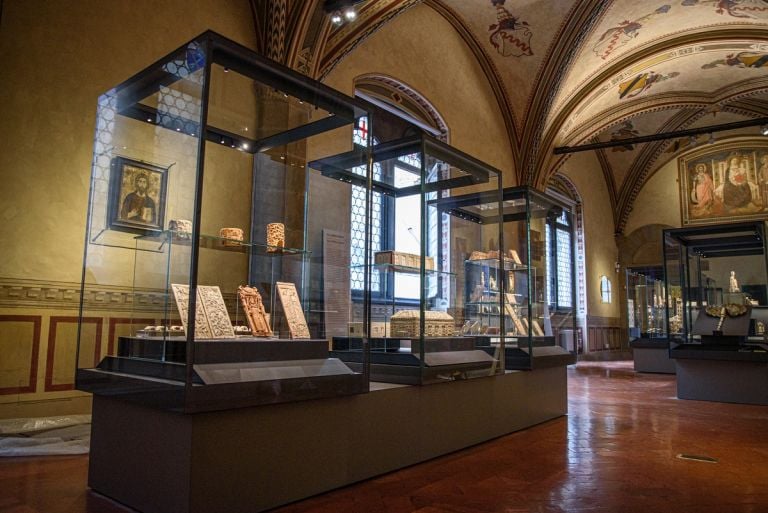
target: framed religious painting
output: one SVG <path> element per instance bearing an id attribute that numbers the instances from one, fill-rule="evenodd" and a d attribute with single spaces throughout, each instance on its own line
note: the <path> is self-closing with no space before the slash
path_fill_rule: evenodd
<path id="1" fill-rule="evenodd" d="M 768 214 L 768 142 L 763 139 L 738 141 L 701 149 L 678 158 L 682 224 L 689 225 L 732 222 L 765 218 Z"/>
<path id="2" fill-rule="evenodd" d="M 163 230 L 166 198 L 167 178 L 167 169 L 150 164 L 122 157 L 114 157 L 111 162 L 111 171 L 109 185 L 108 224 L 111 229 L 143 234 L 149 232 Z"/>

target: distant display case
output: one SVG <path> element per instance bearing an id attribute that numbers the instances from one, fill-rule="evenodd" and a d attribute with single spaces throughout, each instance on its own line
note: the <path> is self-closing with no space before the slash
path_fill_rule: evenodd
<path id="1" fill-rule="evenodd" d="M 353 144 L 353 127 L 374 122 L 365 105 L 209 31 L 99 97 L 83 273 L 76 388 L 176 411 L 193 412 L 367 392 L 368 388 L 368 345 L 362 344 L 356 369 L 329 355 L 328 341 L 356 324 L 364 335 L 369 323 L 351 307 L 349 240 L 351 184 L 310 170 L 306 162 L 347 150 L 361 162 L 355 173 L 366 184 L 369 177 L 369 146 Z M 91 308 L 113 311 L 108 344 L 92 327 Z M 368 211 L 370 196 L 367 189 L 360 200 Z M 369 254 L 367 238 L 359 251 Z"/>
<path id="2" fill-rule="evenodd" d="M 765 351 L 766 329 L 768 322 L 768 286 L 766 239 L 766 227 L 764 222 L 749 222 L 664 230 L 664 245 L 665 286 L 667 291 L 668 327 L 670 338 L 676 345 L 673 349 L 695 344 L 700 350 L 716 350 Z M 679 290 L 679 298 L 674 294 Z"/>
<path id="3" fill-rule="evenodd" d="M 666 339 L 666 316 L 667 308 L 665 302 L 666 294 L 664 285 L 662 268 L 628 269 L 626 277 L 627 289 L 627 315 L 630 338 L 657 339 Z"/>
<path id="4" fill-rule="evenodd" d="M 503 271 L 500 280 L 503 284 L 503 303 L 505 342 L 505 368 L 513 370 L 555 365 L 566 365 L 575 362 L 576 296 L 575 280 L 574 223 L 570 205 L 564 200 L 525 186 L 503 189 L 502 217 L 504 234 Z M 468 266 L 480 267 L 483 273 L 494 268 L 495 263 L 487 263 L 470 255 Z M 476 271 L 474 280 L 468 283 L 466 294 L 472 296 L 485 280 Z M 479 207 L 474 215 L 490 209 Z"/>
<path id="5" fill-rule="evenodd" d="M 493 375 L 504 372 L 500 360 L 504 348 L 503 291 L 504 281 L 499 248 L 504 246 L 500 220 L 482 217 L 462 208 L 490 209 L 498 214 L 501 207 L 500 171 L 418 130 L 416 135 L 376 141 L 373 150 L 372 188 L 374 209 L 367 223 L 371 230 L 373 258 L 353 264 L 353 272 L 370 269 L 369 280 L 371 329 L 370 350 L 372 380 L 397 383 L 424 384 Z M 310 163 L 325 176 L 346 180 L 361 187 L 366 185 L 354 171 L 360 160 L 350 152 Z M 364 337 L 351 334 L 333 338 L 333 355 L 355 367 L 362 361 Z M 481 284 L 475 280 L 487 280 L 473 294 L 465 294 L 466 288 Z M 482 261 L 472 259 L 472 254 L 483 254 Z"/>

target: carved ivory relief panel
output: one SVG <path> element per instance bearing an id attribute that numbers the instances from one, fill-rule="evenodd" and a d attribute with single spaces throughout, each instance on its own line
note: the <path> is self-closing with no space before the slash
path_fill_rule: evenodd
<path id="1" fill-rule="evenodd" d="M 310 335 L 299 297 L 294 284 L 285 282 L 276 282 L 276 286 L 278 294 L 287 322 L 290 334 L 290 338 L 296 339 L 303 338 L 310 338 Z"/>
<path id="2" fill-rule="evenodd" d="M 234 338 L 235 334 L 219 286 L 198 286 L 196 306 L 195 325 L 195 339 L 216 338 Z M 189 298 L 189 285 L 172 284 L 172 288 L 183 326 L 186 333 L 188 322 Z"/>
<path id="3" fill-rule="evenodd" d="M 187 332 L 188 324 L 189 298 L 189 286 L 180 284 L 172 284 L 172 289 L 185 333 Z M 198 298 L 196 304 L 195 327 L 195 338 L 212 338 L 212 336 L 206 316 L 204 311 L 202 301 Z"/>
<path id="4" fill-rule="evenodd" d="M 213 338 L 234 338 L 235 334 L 222 294 L 218 286 L 198 286 L 198 295 L 205 311 L 211 334 Z"/>
<path id="5" fill-rule="evenodd" d="M 248 323 L 253 336 L 262 337 L 271 337 L 273 333 L 270 328 L 268 315 L 266 314 L 261 295 L 255 287 L 245 286 L 238 287 L 238 295 Z"/>

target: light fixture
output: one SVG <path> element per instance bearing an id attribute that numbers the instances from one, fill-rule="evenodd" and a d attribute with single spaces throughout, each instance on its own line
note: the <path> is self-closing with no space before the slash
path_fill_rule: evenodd
<path id="1" fill-rule="evenodd" d="M 248 143 L 242 143 L 241 147 L 242 147 L 243 150 L 248 150 L 249 146 Z"/>
<path id="2" fill-rule="evenodd" d="M 765 136 L 768 136 L 768 124 L 761 126 L 761 134 Z"/>
<path id="3" fill-rule="evenodd" d="M 619 262 L 617 260 L 614 265 L 615 267 L 615 272 L 618 273 L 620 272 L 621 266 Z"/>
<path id="4" fill-rule="evenodd" d="M 698 145 L 697 140 L 695 135 L 691 135 L 689 138 L 689 145 L 690 147 L 694 147 Z"/>
<path id="5" fill-rule="evenodd" d="M 710 133 L 707 142 L 707 144 L 714 144 L 716 140 L 714 133 Z"/>
<path id="6" fill-rule="evenodd" d="M 335 26 L 340 26 L 345 22 L 353 22 L 357 17 L 356 5 L 364 1 L 365 0 L 323 0 L 323 9 L 329 16 L 331 23 Z"/>

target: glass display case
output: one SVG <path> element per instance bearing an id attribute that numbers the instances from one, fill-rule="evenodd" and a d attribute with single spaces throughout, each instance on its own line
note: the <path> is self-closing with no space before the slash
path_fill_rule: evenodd
<path id="1" fill-rule="evenodd" d="M 570 204 L 564 199 L 540 192 L 526 186 L 503 189 L 502 215 L 504 242 L 502 276 L 505 343 L 505 368 L 514 370 L 575 363 L 575 348 L 573 343 L 576 326 L 576 308 L 574 222 Z M 482 268 L 485 273 L 487 263 L 471 254 L 467 266 Z M 466 294 L 471 295 L 478 285 L 477 278 L 467 286 Z"/>
<path id="2" fill-rule="evenodd" d="M 651 268 L 638 268 L 628 269 L 626 274 L 627 306 L 627 317 L 630 338 L 655 339 L 666 339 L 666 318 L 665 291 L 663 277 L 663 272 L 661 266 Z"/>
<path id="3" fill-rule="evenodd" d="M 364 189 L 357 199 L 365 212 L 370 209 L 369 145 L 353 144 L 353 128 L 373 122 L 365 105 L 209 31 L 99 97 L 85 248 L 76 379 L 77 389 L 132 400 L 175 411 L 194 412 L 367 392 L 368 384 L 367 318 L 351 307 L 349 228 L 355 222 L 349 209 L 351 184 L 310 170 L 306 163 L 344 150 L 361 162 L 354 171 Z M 363 337 L 358 365 L 354 369 L 329 354 L 329 339 L 347 333 L 350 325 L 356 325 Z M 92 311 L 108 311 L 110 324 L 106 341 L 92 322 Z M 358 251 L 369 254 L 367 237 Z"/>
<path id="4" fill-rule="evenodd" d="M 673 351 L 691 347 L 701 350 L 713 350 L 766 351 L 766 325 L 768 321 L 767 262 L 765 222 L 759 221 L 664 230 L 664 254 L 666 298 L 668 313 L 668 327 Z"/>
<path id="5" fill-rule="evenodd" d="M 413 384 L 424 384 L 493 375 L 503 372 L 503 366 L 499 364 L 504 345 L 503 290 L 504 282 L 501 264 L 503 242 L 498 213 L 501 206 L 500 171 L 418 130 L 406 129 L 413 134 L 397 138 L 375 137 L 371 189 L 373 193 L 371 214 L 367 221 L 373 254 L 370 259 L 359 258 L 351 263 L 353 276 L 369 269 L 371 380 L 376 381 Z M 344 153 L 310 163 L 326 177 L 344 179 L 363 187 L 363 179 L 354 171 L 360 160 L 353 154 Z M 354 368 L 362 361 L 364 339 L 352 330 L 348 336 L 333 337 L 333 354 Z M 480 210 L 483 215 L 471 214 L 465 207 Z M 362 301 L 356 301 L 356 308 L 364 309 Z"/>

